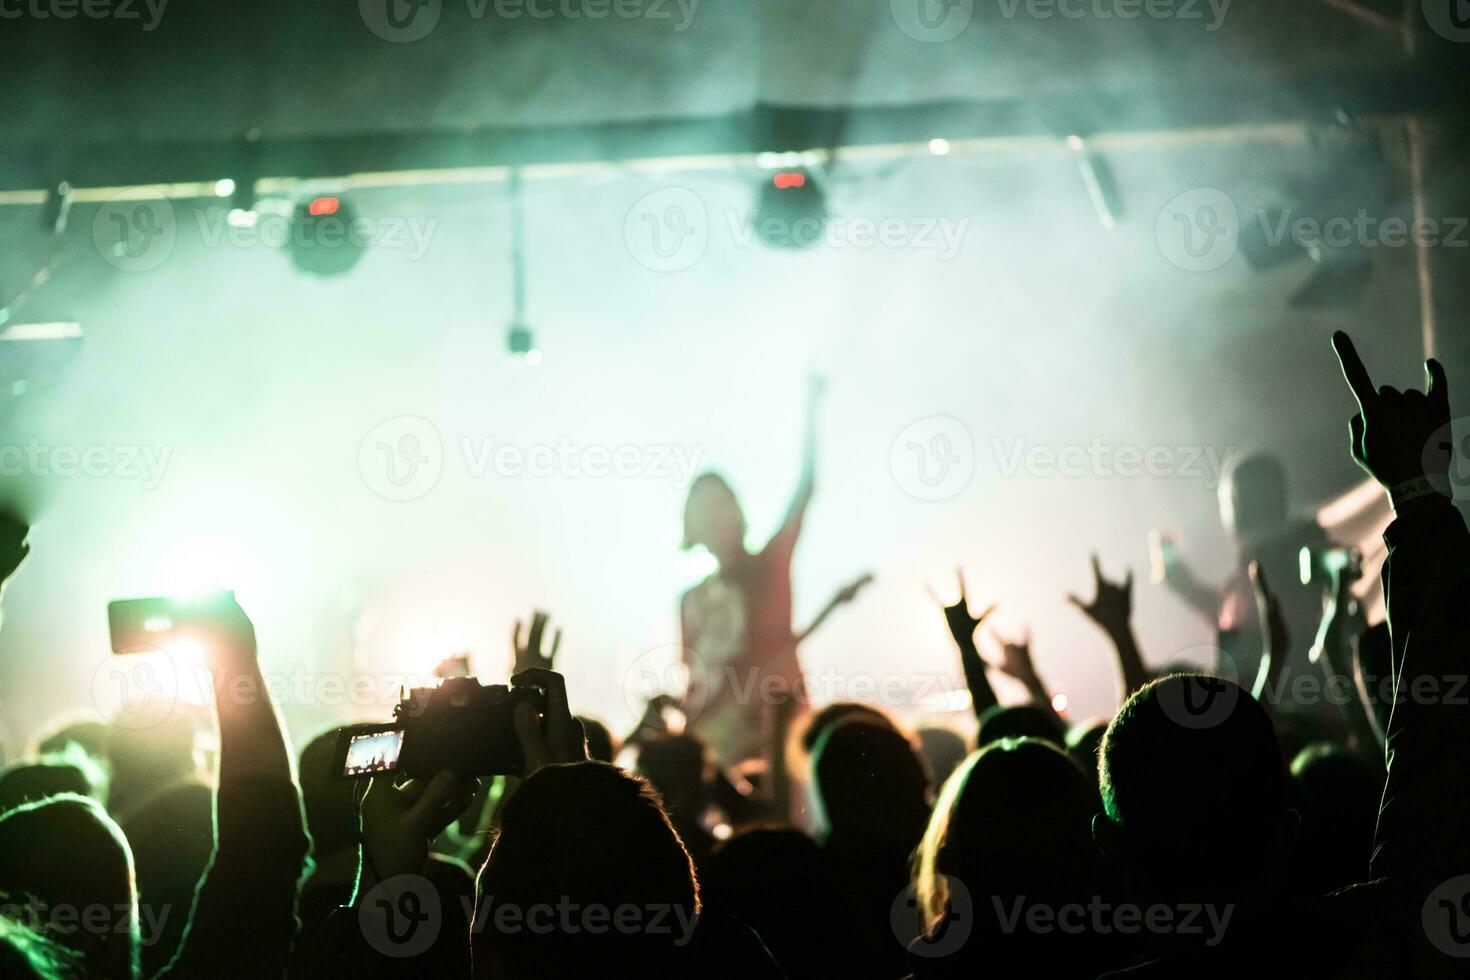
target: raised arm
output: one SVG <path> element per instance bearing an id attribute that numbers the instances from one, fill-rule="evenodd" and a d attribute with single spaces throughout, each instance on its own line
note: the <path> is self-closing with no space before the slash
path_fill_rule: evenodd
<path id="1" fill-rule="evenodd" d="M 814 492 L 817 448 L 817 427 L 820 402 L 826 383 L 819 377 L 813 374 L 808 380 L 808 387 L 804 418 L 804 430 L 802 454 L 797 488 L 789 505 L 781 526 L 771 542 L 788 550 L 793 549 L 800 533 L 807 509 Z"/>
<path id="2" fill-rule="evenodd" d="M 298 925 L 296 918 L 297 884 L 305 866 L 308 844 L 287 744 L 258 663 L 254 627 L 233 597 L 225 605 L 210 610 L 194 625 L 205 644 L 212 672 L 220 743 L 214 854 L 200 886 L 178 954 L 159 975 L 171 978 L 215 978 L 221 976 L 280 976 L 285 968 Z"/>
<path id="3" fill-rule="evenodd" d="M 1376 388 L 1346 333 L 1338 333 L 1333 340 L 1346 378 L 1360 409 L 1349 425 L 1353 458 L 1389 492 L 1397 518 L 1384 533 L 1390 550 L 1383 574 L 1395 671 L 1395 700 L 1387 724 L 1385 756 L 1388 776 L 1380 812 L 1371 867 L 1372 876 L 1393 878 L 1410 886 L 1404 909 L 1417 917 L 1423 897 L 1414 890 L 1463 873 L 1470 864 L 1470 842 L 1462 831 L 1470 817 L 1470 745 L 1463 737 L 1470 715 L 1464 689 L 1469 659 L 1463 613 L 1470 590 L 1470 533 L 1449 500 L 1449 468 L 1453 452 L 1447 380 L 1438 361 L 1426 361 L 1426 392 Z"/>
<path id="4" fill-rule="evenodd" d="M 1290 638 L 1279 599 L 1271 590 L 1264 571 L 1258 562 L 1252 560 L 1249 571 L 1260 622 L 1264 625 L 1265 636 L 1261 661 L 1252 689 L 1252 696 L 1271 709 L 1280 703 L 1281 683 L 1288 658 Z"/>
<path id="5" fill-rule="evenodd" d="M 993 604 L 977 617 L 970 613 L 962 570 L 957 570 L 960 594 L 956 603 L 942 607 L 950 633 L 959 651 L 963 671 L 972 700 L 973 709 L 977 719 L 998 701 L 986 673 L 986 666 L 975 642 L 975 632 L 981 624 L 997 607 Z"/>
<path id="6" fill-rule="evenodd" d="M 1085 602 L 1075 595 L 1068 594 L 1068 600 L 1104 631 L 1114 646 L 1123 688 L 1123 701 L 1147 684 L 1149 679 L 1131 624 L 1131 599 L 1133 583 L 1133 574 L 1130 568 L 1121 582 L 1109 581 L 1104 577 L 1098 556 L 1094 553 L 1092 560 L 1095 590 L 1094 600 Z"/>
<path id="7" fill-rule="evenodd" d="M 1217 624 L 1222 602 L 1221 591 L 1200 581 L 1182 558 L 1174 541 L 1169 535 L 1156 531 L 1150 535 L 1154 561 L 1154 580 L 1162 583 L 1198 614 L 1213 625 Z"/>

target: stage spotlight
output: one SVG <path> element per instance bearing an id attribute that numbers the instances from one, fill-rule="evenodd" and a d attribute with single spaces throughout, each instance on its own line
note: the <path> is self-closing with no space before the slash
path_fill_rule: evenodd
<path id="1" fill-rule="evenodd" d="M 68 182 L 60 181 L 49 188 L 41 213 L 41 223 L 44 230 L 58 235 L 64 233 L 72 201 L 72 188 Z"/>
<path id="2" fill-rule="evenodd" d="M 942 138 L 935 138 L 930 141 L 928 145 L 930 153 L 935 156 L 946 156 L 950 154 L 952 147 L 949 140 Z"/>
<path id="3" fill-rule="evenodd" d="M 298 270 L 316 276 L 327 277 L 345 274 L 356 265 L 365 250 L 354 228 L 355 215 L 347 200 L 336 196 L 319 196 L 299 202 L 292 213 L 289 248 L 293 264 Z"/>
<path id="4" fill-rule="evenodd" d="M 800 168 L 777 171 L 762 183 L 755 230 L 761 240 L 769 247 L 803 249 L 817 245 L 822 241 L 827 219 L 826 199 L 817 176 L 811 169 Z"/>

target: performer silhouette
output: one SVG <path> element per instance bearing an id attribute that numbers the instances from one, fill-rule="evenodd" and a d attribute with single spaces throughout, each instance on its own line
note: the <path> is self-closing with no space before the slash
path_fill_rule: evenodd
<path id="1" fill-rule="evenodd" d="M 717 559 L 717 571 L 682 595 L 680 612 L 685 663 L 690 667 L 691 688 L 687 700 L 691 728 L 729 765 L 760 754 L 768 747 L 775 703 L 784 697 L 802 698 L 801 670 L 797 655 L 798 635 L 793 631 L 791 563 L 814 488 L 816 417 L 823 383 L 812 377 L 808 391 L 800 480 L 781 526 L 766 545 L 754 554 L 746 548 L 746 521 L 738 499 L 725 478 L 715 473 L 704 473 L 691 484 L 684 515 L 685 548 L 703 546 Z"/>

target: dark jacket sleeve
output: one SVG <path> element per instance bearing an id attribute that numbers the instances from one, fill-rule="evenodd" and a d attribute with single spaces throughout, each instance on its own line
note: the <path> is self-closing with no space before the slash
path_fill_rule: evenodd
<path id="1" fill-rule="evenodd" d="M 1470 596 L 1470 537 L 1462 517 L 1447 501 L 1435 497 L 1410 504 L 1385 533 L 1390 552 L 1383 573 L 1396 681 L 1394 699 L 1386 732 L 1385 759 L 1388 775 L 1379 815 L 1372 866 L 1373 877 L 1434 882 L 1470 871 L 1470 765 L 1470 684 L 1470 633 L 1466 629 L 1467 600 Z"/>
<path id="2" fill-rule="evenodd" d="M 282 977 L 297 929 L 296 899 L 309 845 L 302 818 L 298 792 L 293 783 L 260 775 L 222 783 L 216 795 L 216 844 L 214 854 L 197 890 L 189 922 L 176 958 L 157 976 L 171 980 L 216 980 L 236 977 L 256 979 Z"/>

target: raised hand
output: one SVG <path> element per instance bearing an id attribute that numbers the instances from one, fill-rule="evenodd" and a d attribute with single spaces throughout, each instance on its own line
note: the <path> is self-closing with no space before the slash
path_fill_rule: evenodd
<path id="1" fill-rule="evenodd" d="M 1328 581 L 1324 583 L 1322 597 L 1322 616 L 1314 645 L 1308 655 L 1313 664 L 1326 657 L 1326 666 L 1336 673 L 1347 674 L 1351 669 L 1351 639 L 1362 633 L 1367 627 L 1365 610 L 1352 591 L 1352 585 L 1362 577 L 1361 556 L 1354 550 L 1346 564 L 1332 565 Z"/>
<path id="2" fill-rule="evenodd" d="M 550 650 L 543 652 L 544 635 L 549 618 L 549 613 L 538 610 L 533 613 L 528 635 L 522 640 L 523 623 L 519 619 L 515 622 L 512 635 L 512 648 L 514 656 L 513 674 L 531 669 L 554 670 L 554 661 L 559 648 L 562 634 L 559 627 L 555 632 Z"/>
<path id="3" fill-rule="evenodd" d="M 1039 678 L 1031 656 L 1029 633 L 1015 640 L 1000 638 L 1002 652 L 1000 660 L 995 664 L 996 668 L 1030 688 L 1038 684 Z"/>
<path id="4" fill-rule="evenodd" d="M 555 671 L 539 668 L 530 668 L 511 676 L 512 687 L 538 687 L 545 693 L 545 711 L 539 715 L 530 703 L 522 701 L 515 705 L 513 719 L 516 733 L 524 754 L 526 777 L 545 765 L 587 761 L 585 733 L 580 722 L 570 712 L 564 677 Z"/>
<path id="5" fill-rule="evenodd" d="M 413 779 L 397 787 L 390 775 L 373 778 L 361 805 L 364 867 L 360 893 L 377 883 L 403 874 L 423 874 L 428 857 L 430 842 L 470 805 L 478 788 L 476 782 L 445 771 L 437 774 L 431 779 Z"/>
<path id="6" fill-rule="evenodd" d="M 1091 602 L 1085 602 L 1074 594 L 1067 594 L 1068 601 L 1078 608 L 1111 636 L 1116 636 L 1129 630 L 1131 618 L 1131 600 L 1133 581 L 1133 573 L 1130 567 L 1121 583 L 1105 579 L 1097 554 L 1093 554 L 1091 559 L 1095 588 L 1095 596 Z"/>
<path id="7" fill-rule="evenodd" d="M 1360 408 L 1350 423 L 1351 452 L 1356 462 L 1387 489 L 1396 507 L 1412 499 L 1437 493 L 1449 496 L 1448 475 L 1452 452 L 1448 385 L 1443 366 L 1435 359 L 1425 361 L 1426 391 L 1409 390 L 1401 392 L 1389 386 L 1375 387 L 1348 334 L 1340 331 L 1333 335 L 1333 345 L 1345 378 Z"/>
<path id="8" fill-rule="evenodd" d="M 1266 639 L 1260 668 L 1252 693 L 1258 699 L 1275 700 L 1277 681 L 1283 674 L 1287 655 L 1289 635 L 1279 599 L 1271 590 L 1264 571 L 1259 562 L 1253 560 L 1248 568 L 1259 616 Z"/>
<path id="9" fill-rule="evenodd" d="M 967 644 L 973 645 L 974 633 L 984 620 L 994 612 L 998 604 L 993 604 L 976 616 L 971 613 L 968 604 L 965 582 L 962 569 L 956 569 L 959 588 L 959 598 L 954 604 L 944 605 L 932 588 L 928 590 L 931 596 L 941 604 L 950 632 L 955 641 L 963 646 Z"/>

